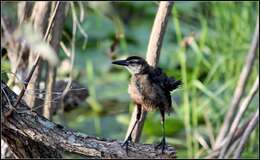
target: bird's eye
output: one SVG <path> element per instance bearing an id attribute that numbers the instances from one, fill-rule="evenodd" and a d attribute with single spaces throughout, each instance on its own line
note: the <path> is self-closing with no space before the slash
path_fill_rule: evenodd
<path id="1" fill-rule="evenodd" d="M 127 62 L 130 64 L 134 64 L 136 62 L 130 61 Z"/>

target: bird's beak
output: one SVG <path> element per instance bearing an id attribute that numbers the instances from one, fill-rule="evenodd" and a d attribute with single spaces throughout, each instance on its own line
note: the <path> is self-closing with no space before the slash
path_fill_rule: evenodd
<path id="1" fill-rule="evenodd" d="M 125 60 L 120 60 L 116 61 L 113 61 L 112 64 L 120 65 L 124 66 L 128 66 L 128 62 Z"/>

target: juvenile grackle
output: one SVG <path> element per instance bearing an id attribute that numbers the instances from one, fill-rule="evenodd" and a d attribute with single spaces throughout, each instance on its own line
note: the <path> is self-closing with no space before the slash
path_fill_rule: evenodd
<path id="1" fill-rule="evenodd" d="M 117 65 L 121 65 L 126 67 L 132 75 L 130 83 L 128 89 L 128 91 L 133 101 L 137 106 L 137 115 L 136 120 L 127 139 L 124 141 L 123 146 L 126 146 L 126 151 L 128 151 L 128 145 L 130 141 L 132 141 L 131 135 L 133 131 L 140 119 L 143 110 L 150 111 L 155 109 L 159 109 L 161 116 L 162 133 L 163 137 L 160 143 L 156 147 L 156 149 L 161 148 L 163 153 L 166 147 L 165 132 L 164 122 L 165 120 L 165 112 L 169 112 L 172 110 L 171 103 L 172 105 L 170 91 L 172 91 L 182 84 L 180 80 L 176 80 L 172 77 L 168 77 L 164 74 L 160 68 L 150 66 L 143 58 L 136 56 L 131 56 L 124 60 L 113 61 L 112 63 Z"/>

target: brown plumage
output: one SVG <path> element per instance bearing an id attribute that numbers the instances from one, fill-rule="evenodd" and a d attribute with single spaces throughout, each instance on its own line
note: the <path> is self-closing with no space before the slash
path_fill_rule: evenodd
<path id="1" fill-rule="evenodd" d="M 156 109 L 160 110 L 162 121 L 161 119 L 163 130 L 163 137 L 162 142 L 157 146 L 162 148 L 162 152 L 165 148 L 165 144 L 166 144 L 165 140 L 164 125 L 164 116 L 165 112 L 169 112 L 172 110 L 171 103 L 172 105 L 170 92 L 177 88 L 181 84 L 181 80 L 176 80 L 172 77 L 167 77 L 167 75 L 163 73 L 161 69 L 150 66 L 143 58 L 136 56 L 132 56 L 124 60 L 114 61 L 113 64 L 121 65 L 126 67 L 132 75 L 128 89 L 128 94 L 129 92 L 131 98 L 137 106 L 138 108 L 137 118 L 135 123 L 131 131 L 129 136 L 125 142 L 124 145 L 128 146 L 129 141 L 131 141 L 131 134 L 136 125 L 139 121 L 142 110 L 149 111 Z"/>
<path id="2" fill-rule="evenodd" d="M 140 74 L 136 74 L 131 77 L 131 80 L 129 85 L 128 92 L 130 94 L 131 98 L 136 104 L 140 104 L 144 110 L 149 111 L 151 111 L 155 109 L 162 109 L 167 112 L 173 111 L 172 110 L 171 104 L 171 100 L 170 91 L 173 89 L 169 85 L 173 84 L 176 87 L 172 87 L 175 89 L 181 82 L 173 79 L 169 79 L 166 75 L 162 73 L 160 69 L 152 68 L 154 67 L 149 67 L 149 68 L 148 72 Z M 170 82 L 173 81 L 175 82 Z"/>

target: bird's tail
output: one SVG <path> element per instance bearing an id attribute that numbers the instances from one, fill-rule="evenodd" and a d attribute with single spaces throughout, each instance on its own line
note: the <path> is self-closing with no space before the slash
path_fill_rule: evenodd
<path id="1" fill-rule="evenodd" d="M 168 78 L 168 81 L 167 84 L 168 82 L 167 86 L 169 86 L 167 88 L 171 91 L 172 91 L 178 88 L 182 83 L 182 81 L 181 80 L 177 80 L 173 77 L 169 77 L 171 78 Z"/>

